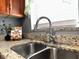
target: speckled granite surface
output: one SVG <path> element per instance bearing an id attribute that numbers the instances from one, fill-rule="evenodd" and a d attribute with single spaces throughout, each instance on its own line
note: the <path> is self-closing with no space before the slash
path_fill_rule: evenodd
<path id="1" fill-rule="evenodd" d="M 51 38 L 56 39 L 54 40 L 58 43 L 68 44 L 73 45 L 79 45 L 79 29 L 77 28 L 78 29 L 74 28 L 76 29 L 72 28 L 74 29 L 70 28 L 65 29 L 67 28 L 63 29 L 61 29 L 57 31 L 55 31 L 55 35 L 53 35 L 41 32 L 31 32 L 27 34 L 26 33 L 26 37 L 32 40 L 36 40 L 34 39 L 39 40 L 46 42 L 50 41 L 49 40 L 48 41 L 49 35 L 51 40 L 53 39 Z M 40 33 L 41 33 L 41 34 L 40 35 Z"/>
<path id="2" fill-rule="evenodd" d="M 19 41 L 0 41 L 0 52 L 4 57 L 6 59 L 26 59 L 24 58 L 20 55 L 19 55 L 9 48 L 15 45 L 22 44 L 29 42 L 28 40 L 21 40 Z"/>
<path id="3" fill-rule="evenodd" d="M 75 45 L 71 45 L 63 44 L 58 44 L 46 43 L 42 41 L 34 40 L 31 41 L 34 42 L 35 42 L 44 44 L 50 47 L 54 47 L 64 49 L 66 50 L 79 52 L 79 46 Z"/>
<path id="4" fill-rule="evenodd" d="M 3 55 L 5 59 L 26 59 L 24 58 L 13 51 L 9 49 L 4 48 L 0 48 L 0 51 L 2 55 Z"/>
<path id="5" fill-rule="evenodd" d="M 61 48 L 67 50 L 74 51 L 78 51 L 79 53 L 79 46 L 67 45 L 62 44 L 58 44 L 46 43 L 42 41 L 34 40 L 30 40 L 24 39 L 26 40 L 14 41 L 0 41 L 0 50 L 1 54 L 6 58 L 4 59 L 26 59 L 20 55 L 19 55 L 9 48 L 16 45 L 27 43 L 30 42 L 35 42 L 45 44 L 51 47 Z"/>

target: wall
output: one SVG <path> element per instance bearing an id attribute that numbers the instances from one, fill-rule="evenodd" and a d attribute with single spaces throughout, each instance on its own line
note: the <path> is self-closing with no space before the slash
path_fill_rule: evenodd
<path id="1" fill-rule="evenodd" d="M 78 28 L 79 26 L 79 0 L 78 2 L 78 18 L 76 22 L 77 22 L 76 25 Z"/>
<path id="2" fill-rule="evenodd" d="M 10 24 L 12 25 L 10 26 L 14 26 L 18 25 L 18 24 L 23 26 L 23 33 L 25 33 L 29 31 L 30 29 L 31 31 L 31 22 L 30 17 L 26 16 L 22 18 L 10 17 L 0 17 L 0 25 L 3 25 L 4 24 L 8 26 Z M 4 23 L 3 21 L 4 19 Z M 1 29 L 1 28 L 0 27 L 0 29 Z"/>
<path id="3" fill-rule="evenodd" d="M 32 6 L 31 11 L 31 17 L 32 23 L 31 21 L 32 25 L 32 29 L 34 27 L 34 23 L 35 24 L 37 19 L 41 16 L 46 16 L 51 19 L 52 22 L 57 21 L 68 20 L 75 19 L 75 21 L 78 17 L 78 0 L 34 0 L 32 1 L 32 5 L 31 8 Z M 46 21 L 41 21 L 41 23 L 44 22 L 48 22 Z"/>
<path id="4" fill-rule="evenodd" d="M 14 25 L 19 24 L 20 24 L 18 18 L 12 17 L 0 17 L 0 25 L 4 24 L 9 25 L 10 24 L 14 26 Z M 4 19 L 4 23 L 3 21 Z"/>
<path id="5" fill-rule="evenodd" d="M 30 15 L 28 16 L 24 16 L 26 17 L 22 18 L 23 22 L 22 24 L 23 28 L 23 34 L 25 34 L 31 30 L 31 21 L 30 17 L 31 19 Z"/>
<path id="6" fill-rule="evenodd" d="M 1 24 L 0 28 L 0 33 L 4 34 L 4 31 L 1 31 L 2 27 L 1 26 L 4 24 L 8 26 L 10 24 L 12 27 L 18 25 L 22 25 L 23 34 L 25 34 L 31 30 L 31 24 L 30 15 L 29 17 L 27 16 L 23 17 L 23 18 L 11 17 L 10 16 L 6 17 L 0 16 L 0 26 Z M 4 21 L 4 22 L 3 23 L 3 21 Z"/>
<path id="7" fill-rule="evenodd" d="M 4 23 L 6 26 L 9 26 L 9 23 L 11 27 L 12 25 L 12 27 L 18 25 L 18 24 L 22 24 L 22 21 L 20 21 L 20 18 L 12 17 L 7 16 L 9 17 L 4 16 L 6 17 L 0 16 L 0 33 L 4 30 L 1 31 L 1 29 L 3 29 L 2 25 L 3 26 Z"/>
<path id="8" fill-rule="evenodd" d="M 56 29 L 57 30 L 58 30 L 65 27 L 68 28 L 66 27 L 75 28 L 76 22 L 74 19 L 72 20 L 68 20 L 60 21 L 52 22 L 51 26 L 52 24 L 52 28 Z M 43 23 L 38 25 L 38 29 L 44 29 L 49 28 L 49 23 Z"/>

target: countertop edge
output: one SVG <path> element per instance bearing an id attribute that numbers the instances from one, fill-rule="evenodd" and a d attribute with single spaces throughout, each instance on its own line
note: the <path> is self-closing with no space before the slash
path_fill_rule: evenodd
<path id="1" fill-rule="evenodd" d="M 15 45 L 29 43 L 30 41 L 30 43 L 34 42 L 44 44 L 52 48 L 53 47 L 59 48 L 71 51 L 75 51 L 79 52 L 79 46 L 68 45 L 62 44 L 58 44 L 48 43 L 41 41 L 35 40 L 26 39 L 18 41 L 14 41 L 8 42 L 4 41 L 1 43 L 5 42 L 4 43 L 6 42 L 5 47 L 7 43 L 8 45 L 13 44 L 10 46 L 8 46 L 8 48 L 4 47 L 0 47 L 0 51 L 1 53 L 5 58 L 6 59 L 26 59 L 12 50 L 11 49 L 10 50 L 11 46 L 15 46 Z M 0 45 L 4 45 L 2 44 L 0 43 Z M 8 44 L 9 43 L 11 44 Z"/>

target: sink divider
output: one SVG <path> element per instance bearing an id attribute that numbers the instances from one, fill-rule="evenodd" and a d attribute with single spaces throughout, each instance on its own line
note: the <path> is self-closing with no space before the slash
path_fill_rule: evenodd
<path id="1" fill-rule="evenodd" d="M 31 43 L 30 46 L 30 55 L 34 53 L 34 46 L 33 45 L 35 44 Z"/>

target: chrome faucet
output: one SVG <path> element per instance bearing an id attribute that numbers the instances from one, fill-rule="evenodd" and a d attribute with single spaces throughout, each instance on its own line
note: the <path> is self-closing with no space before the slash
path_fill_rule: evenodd
<path id="1" fill-rule="evenodd" d="M 53 37 L 53 34 L 55 37 L 55 33 L 53 29 L 52 28 L 51 22 L 50 19 L 44 16 L 40 17 L 37 21 L 35 25 L 34 30 L 35 32 L 37 30 L 38 24 L 41 19 L 47 19 L 49 23 L 49 40 L 47 41 L 51 42 L 56 43 Z"/>

